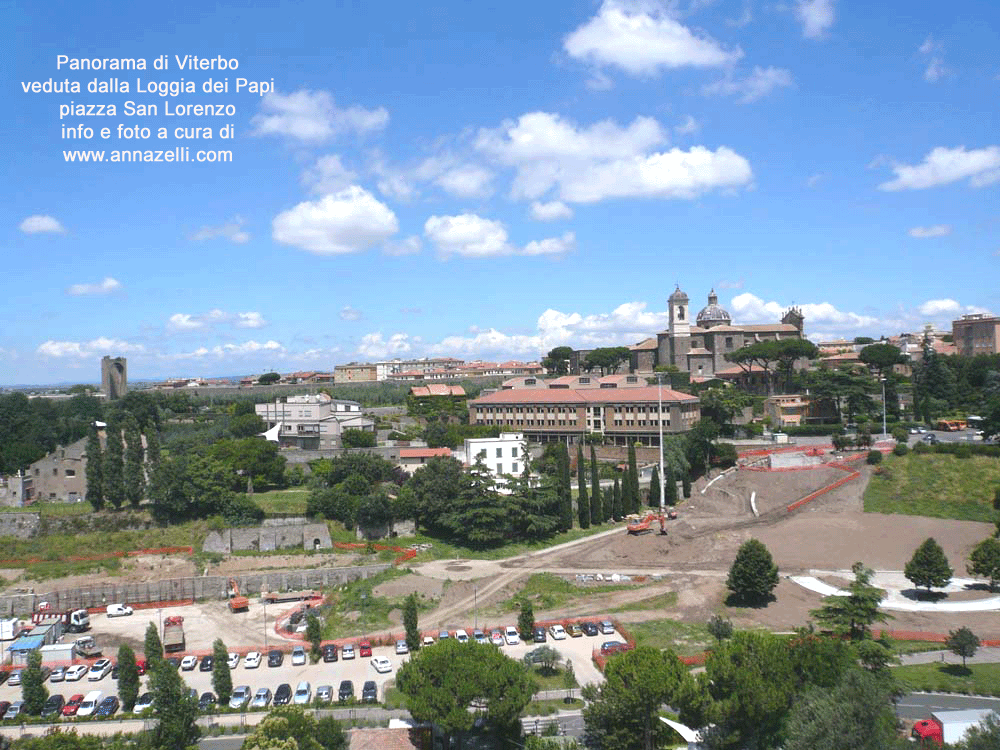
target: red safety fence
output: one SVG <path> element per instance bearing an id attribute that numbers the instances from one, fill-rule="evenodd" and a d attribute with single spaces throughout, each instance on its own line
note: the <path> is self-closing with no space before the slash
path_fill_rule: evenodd
<path id="1" fill-rule="evenodd" d="M 193 548 L 189 546 L 177 546 L 175 547 L 152 548 L 129 551 L 110 552 L 98 555 L 73 555 L 62 557 L 58 560 L 52 560 L 40 557 L 0 559 L 0 564 L 27 565 L 45 562 L 56 562 L 60 561 L 83 562 L 96 561 L 129 556 L 164 554 L 193 553 Z"/>

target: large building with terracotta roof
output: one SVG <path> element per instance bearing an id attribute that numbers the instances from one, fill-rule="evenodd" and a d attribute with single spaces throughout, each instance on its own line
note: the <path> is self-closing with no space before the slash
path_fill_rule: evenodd
<path id="1" fill-rule="evenodd" d="M 657 334 L 656 365 L 675 366 L 681 371 L 689 373 L 693 380 L 717 377 L 737 366 L 727 361 L 725 355 L 760 341 L 804 338 L 804 317 L 798 308 L 790 308 L 776 324 L 734 325 L 729 312 L 720 306 L 713 289 L 708 296 L 708 304 L 692 319 L 688 297 L 678 286 L 669 298 L 669 328 Z M 645 351 L 644 341 L 639 351 Z"/>
<path id="2" fill-rule="evenodd" d="M 577 441 L 587 433 L 601 433 L 607 443 L 621 445 L 640 443 L 644 445 L 658 445 L 661 417 L 663 434 L 686 432 L 700 419 L 699 399 L 692 395 L 648 385 L 622 386 L 610 381 L 593 387 L 541 387 L 537 385 L 506 388 L 468 402 L 469 424 L 492 425 L 521 432 L 532 442 L 547 442 L 559 440 Z M 658 411 L 661 398 L 663 410 Z"/>

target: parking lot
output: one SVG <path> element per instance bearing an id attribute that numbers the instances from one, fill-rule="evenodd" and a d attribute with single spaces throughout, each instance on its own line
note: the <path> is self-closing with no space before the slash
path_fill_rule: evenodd
<path id="1" fill-rule="evenodd" d="M 355 647 L 355 658 L 344 660 L 339 652 L 337 661 L 293 666 L 288 642 L 280 642 L 285 657 L 280 667 L 268 667 L 266 651 L 258 668 L 246 668 L 242 653 L 238 665 L 231 672 L 233 687 L 248 685 L 254 695 L 259 688 L 269 688 L 273 693 L 281 683 L 288 683 L 293 691 L 300 681 L 309 681 L 313 694 L 320 685 L 330 685 L 335 703 L 341 680 L 351 680 L 354 685 L 355 699 L 360 700 L 364 681 L 373 680 L 378 687 L 378 702 L 383 700 L 386 685 L 392 682 L 399 667 L 410 656 L 396 654 L 393 646 L 377 646 L 372 649 L 372 657 L 361 657 L 358 652 L 359 639 L 351 641 Z M 564 660 L 570 659 L 577 680 L 581 685 L 603 679 L 592 660 L 592 652 L 604 642 L 623 639 L 616 633 L 554 640 L 550 637 L 545 644 L 554 647 Z M 60 693 L 67 699 L 74 694 L 100 690 L 106 695 L 117 695 L 117 683 L 110 674 L 97 681 L 89 681 L 87 676 L 76 682 L 45 683 L 50 693 Z M 199 695 L 212 690 L 212 671 L 200 671 L 200 664 L 190 671 L 180 671 L 185 683 Z M 125 618 L 115 618 L 110 621 L 116 625 L 128 623 L 135 633 L 142 633 L 150 619 L 147 611 Z M 502 646 L 502 651 L 512 658 L 519 660 L 542 643 L 522 643 Z M 21 699 L 21 688 L 5 683 L 0 688 L 0 700 L 14 701 Z M 392 666 L 388 672 L 378 673 L 370 662 L 376 657 L 386 657 Z M 148 690 L 148 676 L 142 676 L 140 694 Z M 179 652 L 168 656 L 182 657 L 189 652 Z M 99 616 L 94 618 L 94 627 L 101 625 Z M 104 654 L 114 660 L 115 652 Z"/>

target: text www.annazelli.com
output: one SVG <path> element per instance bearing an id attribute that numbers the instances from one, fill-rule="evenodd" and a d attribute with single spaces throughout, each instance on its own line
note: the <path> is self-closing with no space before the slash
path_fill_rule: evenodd
<path id="1" fill-rule="evenodd" d="M 96 150 L 79 150 L 63 151 L 64 161 L 71 162 L 104 162 L 113 163 L 148 162 L 233 162 L 233 152 L 228 150 L 200 150 L 192 154 L 191 149 L 186 147 L 177 147 L 169 150 L 114 150 L 110 151 Z"/>

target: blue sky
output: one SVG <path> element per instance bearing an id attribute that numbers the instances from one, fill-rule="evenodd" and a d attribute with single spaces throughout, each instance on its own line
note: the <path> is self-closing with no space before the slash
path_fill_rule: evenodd
<path id="1" fill-rule="evenodd" d="M 666 299 L 678 282 L 699 309 L 712 286 L 737 323 L 772 322 L 792 303 L 803 307 L 811 338 L 900 333 L 932 323 L 945 328 L 962 312 L 1000 312 L 1000 249 L 997 37 L 1000 7 L 993 1 L 854 3 L 837 0 L 741 0 L 509 2 L 337 3 L 30 3 L 19 0 L 0 9 L 4 49 L 13 50 L 2 70 L 8 106 L 4 123 L 2 230 L 6 288 L 0 298 L 0 384 L 97 380 L 101 355 L 128 356 L 130 379 L 332 368 L 342 362 L 439 355 L 492 360 L 534 360 L 556 345 L 591 346 L 631 344 L 666 327 Z M 231 163 L 67 163 L 63 150 L 171 149 L 231 149 Z M 155 134 L 148 141 L 64 140 L 60 126 L 146 126 Z M 142 58 L 151 68 L 139 71 L 57 69 L 58 54 L 71 59 Z M 232 104 L 234 116 L 165 116 L 167 104 Z M 237 58 L 239 70 L 179 70 L 174 57 Z M 136 81 L 195 81 L 197 94 L 136 93 Z M 213 127 L 214 140 L 156 139 L 156 128 Z M 82 93 L 24 93 L 25 82 L 80 81 Z M 59 116 L 60 104 L 116 105 L 116 116 Z M 92 79 L 128 81 L 129 94 L 88 93 Z M 234 93 L 236 78 L 275 83 L 270 94 Z M 159 105 L 159 116 L 124 116 L 128 101 Z M 201 93 L 208 78 L 230 80 L 230 93 Z M 236 137 L 220 141 L 217 128 L 229 122 Z M 166 72 L 151 67 L 161 53 L 172 61 Z"/>

